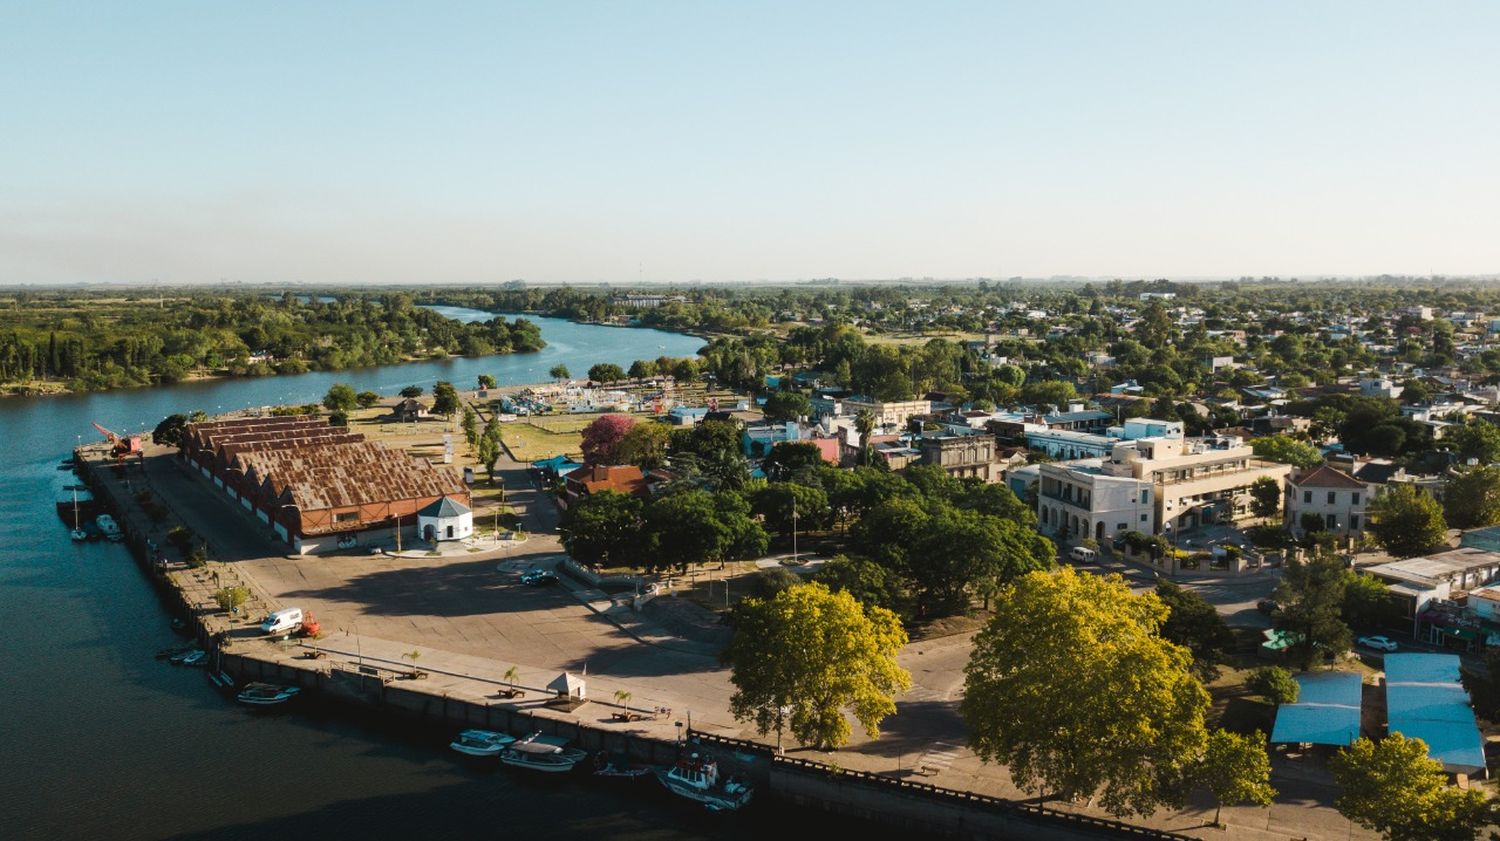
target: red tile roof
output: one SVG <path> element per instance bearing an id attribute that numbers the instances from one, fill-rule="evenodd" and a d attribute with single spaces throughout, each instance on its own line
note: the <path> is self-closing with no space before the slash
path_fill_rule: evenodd
<path id="1" fill-rule="evenodd" d="M 1321 465 L 1297 477 L 1289 478 L 1289 483 L 1301 487 L 1345 488 L 1352 489 L 1364 489 L 1366 485 L 1348 474 L 1326 465 Z"/>

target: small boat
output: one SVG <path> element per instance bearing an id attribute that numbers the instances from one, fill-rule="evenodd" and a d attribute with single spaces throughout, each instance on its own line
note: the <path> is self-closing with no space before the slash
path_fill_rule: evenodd
<path id="1" fill-rule="evenodd" d="M 162 660 L 176 658 L 175 663 L 194 649 L 191 647 L 183 647 L 182 646 L 159 650 L 155 655 L 155 659 Z"/>
<path id="2" fill-rule="evenodd" d="M 479 729 L 466 729 L 450 744 L 450 748 L 466 755 L 478 757 L 498 757 L 503 749 L 516 741 L 515 737 L 508 734 Z"/>
<path id="3" fill-rule="evenodd" d="M 108 541 L 117 542 L 123 540 L 123 534 L 120 528 L 114 519 L 109 514 L 99 514 L 96 519 L 96 524 L 101 532 Z"/>
<path id="4" fill-rule="evenodd" d="M 214 672 L 209 672 L 208 677 L 215 687 L 224 690 L 232 690 L 234 687 L 234 680 L 225 672 L 221 670 Z"/>
<path id="5" fill-rule="evenodd" d="M 567 747 L 567 741 L 558 737 L 545 736 L 539 732 L 506 746 L 500 756 L 502 763 L 546 773 L 564 773 L 571 770 L 589 755 L 582 749 Z"/>
<path id="6" fill-rule="evenodd" d="M 648 766 L 631 763 L 624 754 L 610 754 L 601 750 L 594 756 L 594 776 L 610 778 L 637 779 L 651 774 L 653 769 Z"/>
<path id="7" fill-rule="evenodd" d="M 260 682 L 253 682 L 248 684 L 235 696 L 239 702 L 256 706 L 272 706 L 285 703 L 300 694 L 300 688 L 293 686 L 283 686 Z"/>
<path id="8" fill-rule="evenodd" d="M 75 542 L 82 542 L 88 540 L 88 533 L 81 528 L 77 492 L 77 487 L 73 485 L 72 489 L 73 527 L 70 532 L 70 538 Z"/>
<path id="9" fill-rule="evenodd" d="M 658 778 L 674 794 L 702 803 L 711 811 L 735 811 L 750 802 L 754 790 L 732 777 L 720 781 L 716 761 L 695 752 L 682 759 L 668 771 L 657 771 Z"/>
<path id="10" fill-rule="evenodd" d="M 206 652 L 201 649 L 193 649 L 182 654 L 171 657 L 170 662 L 180 665 L 189 666 L 195 666 L 204 662 L 206 658 Z"/>

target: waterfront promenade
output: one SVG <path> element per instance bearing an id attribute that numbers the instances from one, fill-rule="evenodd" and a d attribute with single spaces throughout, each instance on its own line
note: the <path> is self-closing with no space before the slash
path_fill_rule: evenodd
<path id="1" fill-rule="evenodd" d="M 672 741 L 680 721 L 702 732 L 766 742 L 729 715 L 730 676 L 707 646 L 675 638 L 628 608 L 580 585 L 529 587 L 519 584 L 519 572 L 533 565 L 553 565 L 564 557 L 555 535 L 557 509 L 533 484 L 524 467 L 505 459 L 498 467 L 530 538 L 520 545 L 440 557 L 357 554 L 294 558 L 243 510 L 176 465 L 169 450 L 155 448 L 144 462 L 144 480 L 177 517 L 208 541 L 213 562 L 205 569 L 174 573 L 192 603 L 202 604 L 212 627 L 230 632 L 232 653 L 272 659 L 303 667 L 361 666 L 393 678 L 420 669 L 427 677 L 401 685 L 452 699 L 537 709 L 546 683 L 563 670 L 585 676 L 590 703 L 570 713 L 544 712 L 580 723 Z M 1009 799 L 1025 800 L 1001 767 L 981 764 L 968 749 L 957 707 L 969 645 L 967 634 L 912 643 L 899 656 L 915 680 L 877 742 L 862 738 L 832 755 L 787 745 L 789 756 Z M 1214 812 L 1206 800 L 1178 813 L 1159 813 L 1138 824 L 1204 838 L 1266 840 L 1376 838 L 1352 825 L 1329 807 L 1335 793 L 1323 773 L 1277 758 L 1275 783 L 1282 792 L 1271 809 L 1226 807 L 1227 830 L 1205 827 Z M 212 606 L 212 591 L 232 577 L 256 592 L 255 611 L 293 604 L 315 612 L 325 633 L 316 643 L 273 643 L 260 640 L 253 624 L 258 612 L 234 623 Z M 626 723 L 616 721 L 616 692 L 628 692 L 632 710 L 672 709 L 671 715 Z M 514 702 L 498 699 L 511 667 L 525 695 Z M 1086 804 L 1049 804 L 1101 817 L 1104 813 Z M 323 654 L 316 662 L 305 659 L 313 645 Z"/>

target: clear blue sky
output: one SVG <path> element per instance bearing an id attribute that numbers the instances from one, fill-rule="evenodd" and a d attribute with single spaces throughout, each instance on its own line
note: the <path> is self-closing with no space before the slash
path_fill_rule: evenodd
<path id="1" fill-rule="evenodd" d="M 1500 2 L 1474 2 L 823 2 L 376 3 L 4 2 L 0 15 L 0 283 L 97 281 L 482 282 L 524 278 L 540 282 L 1088 275 L 1172 277 L 1500 271 Z"/>

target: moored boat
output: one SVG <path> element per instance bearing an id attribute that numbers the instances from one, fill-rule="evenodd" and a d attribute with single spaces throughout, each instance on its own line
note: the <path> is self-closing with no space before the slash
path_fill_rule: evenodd
<path id="1" fill-rule="evenodd" d="M 733 811 L 739 809 L 751 801 L 753 789 L 731 776 L 721 781 L 716 760 L 694 752 L 679 760 L 670 770 L 657 772 L 658 778 L 672 793 L 702 803 L 711 811 Z"/>
<path id="2" fill-rule="evenodd" d="M 646 765 L 631 763 L 626 755 L 620 754 L 611 754 L 600 750 L 594 757 L 594 776 L 607 778 L 630 779 L 637 779 L 651 774 L 653 769 Z"/>
<path id="3" fill-rule="evenodd" d="M 253 682 L 248 684 L 235 696 L 239 702 L 255 706 L 272 706 L 285 703 L 300 694 L 300 688 L 293 686 L 283 686 L 261 682 Z"/>
<path id="4" fill-rule="evenodd" d="M 505 764 L 547 773 L 564 773 L 570 771 L 581 761 L 587 757 L 587 752 L 581 749 L 567 747 L 567 740 L 558 737 L 546 736 L 538 732 L 526 738 L 506 746 L 500 755 L 501 761 Z"/>
<path id="5" fill-rule="evenodd" d="M 173 658 L 173 662 L 186 666 L 196 666 L 205 663 L 207 656 L 206 652 L 200 649 L 195 649 L 183 656 L 181 660 Z"/>
<path id="6" fill-rule="evenodd" d="M 119 526 L 113 518 L 107 514 L 99 514 L 95 520 L 96 524 L 107 540 L 117 542 L 123 539 L 123 534 Z"/>
<path id="7" fill-rule="evenodd" d="M 460 733 L 456 739 L 450 743 L 450 748 L 466 755 L 478 757 L 498 757 L 504 748 L 516 741 L 515 737 L 502 733 L 479 729 L 466 729 Z"/>

